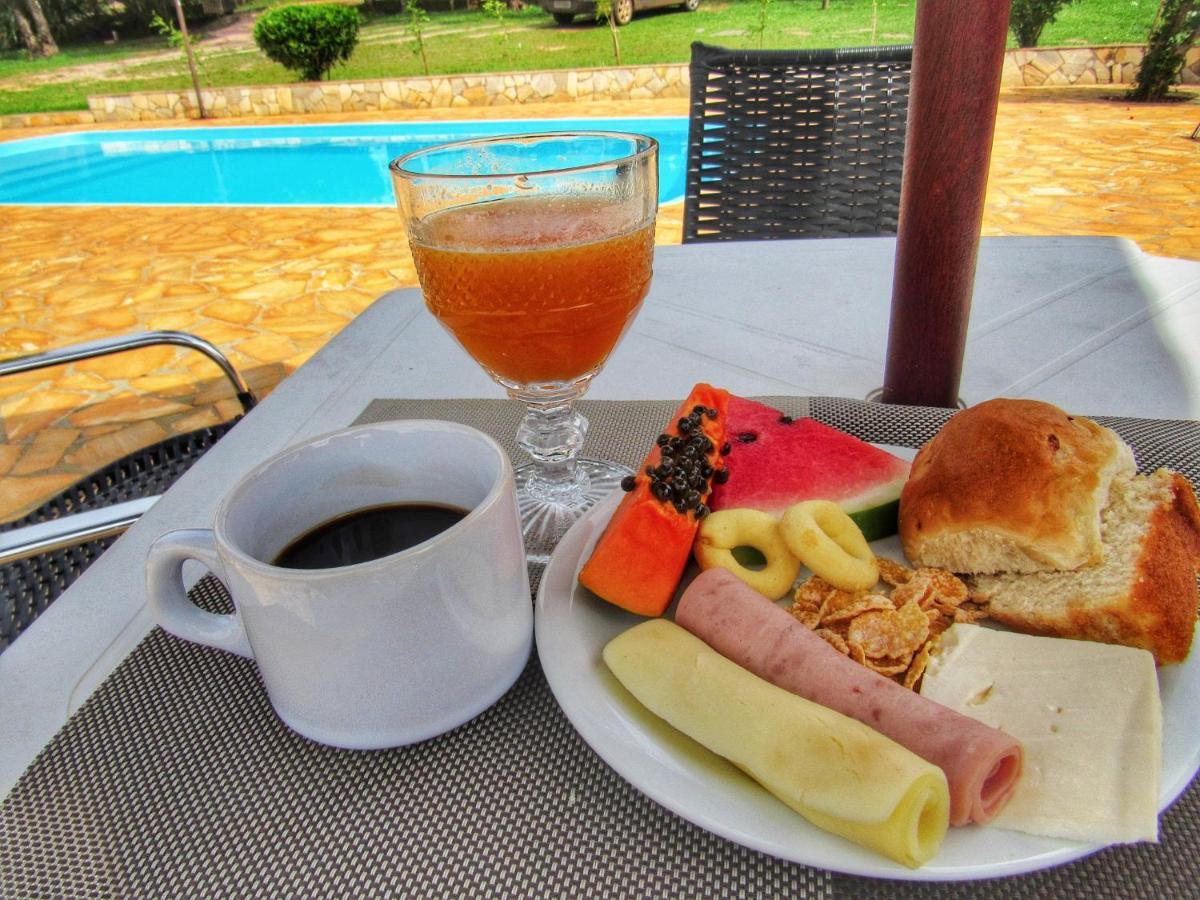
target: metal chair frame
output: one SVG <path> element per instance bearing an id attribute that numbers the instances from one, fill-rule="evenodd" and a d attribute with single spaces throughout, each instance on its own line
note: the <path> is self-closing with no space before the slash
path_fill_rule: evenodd
<path id="1" fill-rule="evenodd" d="M 76 483 L 24 517 L 0 525 L 0 653 L 106 549 L 146 511 L 169 486 L 240 419 L 240 415 L 230 422 L 172 437 L 120 459 Z M 230 382 L 245 414 L 257 404 L 254 394 L 221 351 L 206 340 L 182 332 L 158 331 L 105 339 L 0 362 L 0 376 L 37 370 L 154 345 L 176 345 L 203 353 L 215 363 Z"/>
<path id="2" fill-rule="evenodd" d="M 237 397 L 246 413 L 256 404 L 256 399 L 240 375 L 226 357 L 217 347 L 206 340 L 184 332 L 160 330 L 137 333 L 73 345 L 44 352 L 0 361 L 0 377 L 27 372 L 156 345 L 174 345 L 202 353 L 215 363 L 233 386 Z"/>

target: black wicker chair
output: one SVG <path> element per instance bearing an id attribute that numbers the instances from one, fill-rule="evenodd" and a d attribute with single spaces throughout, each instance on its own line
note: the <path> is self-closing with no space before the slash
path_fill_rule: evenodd
<path id="1" fill-rule="evenodd" d="M 124 457 L 85 478 L 21 518 L 0 524 L 0 653 L 82 574 L 152 503 L 241 418 L 240 414 L 230 421 L 166 439 Z M 0 363 L 0 375 L 32 370 L 155 344 L 174 344 L 203 352 L 213 360 L 232 384 L 244 411 L 249 411 L 257 400 L 220 351 L 204 340 L 179 332 L 151 332 L 73 347 Z"/>
<path id="2" fill-rule="evenodd" d="M 696 43 L 692 44 L 690 117 L 683 236 L 684 242 L 894 234 L 897 228 L 912 58 L 912 46 L 855 48 L 838 50 L 734 50 Z"/>

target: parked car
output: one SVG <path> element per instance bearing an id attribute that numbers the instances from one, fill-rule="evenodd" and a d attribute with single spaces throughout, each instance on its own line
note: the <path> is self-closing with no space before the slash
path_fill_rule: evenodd
<path id="1" fill-rule="evenodd" d="M 681 3 L 677 0 L 613 0 L 613 18 L 617 25 L 625 25 L 632 19 L 634 12 L 649 9 L 668 6 L 679 6 L 688 11 L 694 11 L 700 6 L 700 0 L 685 0 Z M 578 14 L 594 20 L 596 12 L 596 3 L 592 0 L 540 0 L 541 7 L 551 14 L 559 25 L 570 25 Z"/>

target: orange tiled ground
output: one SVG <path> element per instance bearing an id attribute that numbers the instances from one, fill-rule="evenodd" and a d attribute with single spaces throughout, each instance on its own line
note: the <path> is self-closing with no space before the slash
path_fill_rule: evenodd
<path id="1" fill-rule="evenodd" d="M 416 283 L 396 215 L 393 210 L 64 208 L 3 208 L 4 255 L 0 256 L 0 358 L 142 329 L 179 329 L 199 334 L 219 345 L 260 392 L 266 392 L 386 289 Z M 1001 102 L 984 225 L 984 234 L 1113 234 L 1134 237 L 1147 252 L 1200 259 L 1200 144 L 1187 137 L 1200 119 L 1200 94 L 1187 101 L 1135 107 L 1097 89 L 1038 90 L 1007 93 Z M 169 349 L 150 349 L 58 370 L 0 380 L 0 521 L 19 514 L 91 470 L 172 432 L 184 431 L 231 416 L 235 406 L 210 362 Z M 413 112 L 409 118 L 505 117 L 595 114 L 686 114 L 685 101 L 639 101 L 620 103 Z M 659 242 L 679 241 L 681 209 L 677 206 L 660 214 Z M 400 119 L 400 114 L 328 116 L 325 120 Z M 0 131 L 0 141 L 51 131 Z M 280 117 L 245 124 L 288 122 Z"/>

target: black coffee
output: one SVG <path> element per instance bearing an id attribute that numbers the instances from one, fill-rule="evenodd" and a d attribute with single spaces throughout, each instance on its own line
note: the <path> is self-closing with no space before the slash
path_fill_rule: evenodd
<path id="1" fill-rule="evenodd" d="M 410 548 L 442 532 L 465 517 L 468 512 L 456 507 L 425 503 L 384 505 L 353 511 L 319 525 L 295 540 L 278 555 L 273 564 L 277 567 L 299 569 L 322 569 L 352 565 L 376 559 Z"/>

